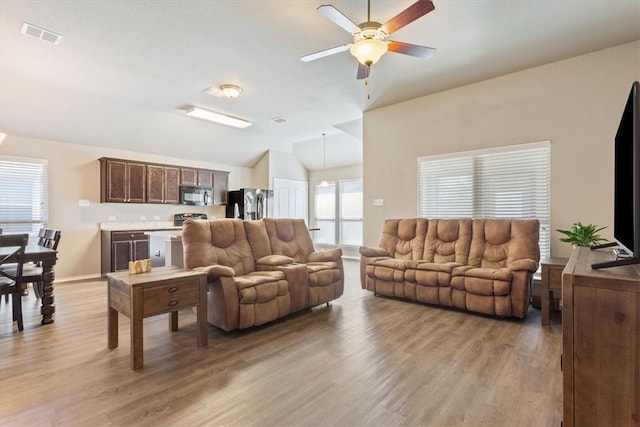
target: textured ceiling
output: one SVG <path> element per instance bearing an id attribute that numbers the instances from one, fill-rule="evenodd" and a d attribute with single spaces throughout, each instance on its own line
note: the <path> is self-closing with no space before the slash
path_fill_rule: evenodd
<path id="1" fill-rule="evenodd" d="M 350 42 L 350 35 L 315 11 L 324 1 L 223 1 L 14 1 L 0 0 L 0 128 L 6 133 L 80 144 L 101 146 L 250 167 L 268 148 L 294 152 L 310 170 L 324 168 L 322 133 L 327 133 L 327 167 L 361 163 L 362 155 L 361 119 L 363 111 L 640 39 L 640 0 L 434 1 L 435 10 L 394 34 L 392 39 L 438 48 L 435 58 L 425 60 L 389 53 L 373 66 L 368 87 L 355 79 L 357 61 L 346 52 L 307 63 L 299 61 L 301 55 Z M 254 126 L 246 129 L 234 129 L 186 117 L 182 110 L 192 104 L 251 120 Z M 413 1 L 372 1 L 371 18 L 383 22 L 409 6 Z M 58 46 L 19 33 L 24 21 L 64 35 Z M 358 23 L 366 20 L 366 1 L 332 1 L 333 5 Z M 235 100 L 213 97 L 202 92 L 206 88 L 232 82 L 244 88 L 244 93 Z M 278 116 L 288 121 L 278 124 L 271 120 Z"/>

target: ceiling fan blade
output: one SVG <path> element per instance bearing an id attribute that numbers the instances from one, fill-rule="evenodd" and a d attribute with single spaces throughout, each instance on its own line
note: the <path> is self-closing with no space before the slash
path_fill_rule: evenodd
<path id="1" fill-rule="evenodd" d="M 434 56 L 436 52 L 435 48 L 428 47 L 395 41 L 388 41 L 388 50 L 392 52 L 399 53 L 416 57 L 423 58 L 430 58 Z"/>
<path id="2" fill-rule="evenodd" d="M 418 0 L 418 1 L 382 25 L 381 29 L 388 35 L 393 33 L 412 22 L 430 12 L 435 8 L 431 0 Z"/>
<path id="3" fill-rule="evenodd" d="M 357 80 L 367 79 L 369 77 L 370 69 L 370 67 L 362 64 L 358 63 Z"/>
<path id="4" fill-rule="evenodd" d="M 317 11 L 336 24 L 344 29 L 351 34 L 356 33 L 361 31 L 360 27 L 343 14 L 337 9 L 330 5 L 322 5 L 317 8 Z"/>
<path id="5" fill-rule="evenodd" d="M 304 62 L 307 62 L 328 56 L 348 50 L 350 46 L 349 44 L 346 45 L 338 46 L 313 53 L 303 56 L 299 59 Z"/>

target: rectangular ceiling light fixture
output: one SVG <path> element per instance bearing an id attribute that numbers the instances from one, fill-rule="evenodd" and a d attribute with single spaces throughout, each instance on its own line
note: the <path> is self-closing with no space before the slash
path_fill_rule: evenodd
<path id="1" fill-rule="evenodd" d="M 59 44 L 63 36 L 52 31 L 24 22 L 20 31 L 24 34 L 32 36 L 51 43 L 55 44 Z"/>
<path id="2" fill-rule="evenodd" d="M 216 123 L 239 128 L 245 128 L 250 126 L 253 124 L 251 122 L 224 114 L 202 109 L 194 106 L 185 111 L 188 116 L 197 118 L 209 121 Z"/>

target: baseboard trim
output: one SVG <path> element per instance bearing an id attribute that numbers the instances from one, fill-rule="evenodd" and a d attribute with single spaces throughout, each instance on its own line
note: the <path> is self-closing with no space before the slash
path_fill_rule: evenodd
<path id="1" fill-rule="evenodd" d="M 54 281 L 54 285 L 56 284 L 63 283 L 67 283 L 83 281 L 100 280 L 104 278 L 104 277 L 99 274 L 90 274 L 92 275 L 73 276 L 69 277 L 57 278 Z"/>

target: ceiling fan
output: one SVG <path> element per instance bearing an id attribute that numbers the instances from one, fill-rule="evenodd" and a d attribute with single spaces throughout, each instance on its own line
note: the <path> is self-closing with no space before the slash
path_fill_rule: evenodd
<path id="1" fill-rule="evenodd" d="M 385 40 L 385 38 L 405 26 L 430 12 L 435 8 L 431 0 L 419 0 L 383 24 L 370 20 L 370 0 L 368 0 L 367 15 L 367 21 L 358 25 L 331 5 L 323 5 L 317 8 L 317 11 L 353 35 L 353 43 L 338 46 L 302 56 L 301 60 L 306 62 L 321 58 L 348 50 L 358 61 L 357 79 L 365 79 L 369 77 L 370 67 L 374 64 L 388 51 L 423 58 L 431 58 L 435 53 L 437 49 L 391 40 Z"/>

